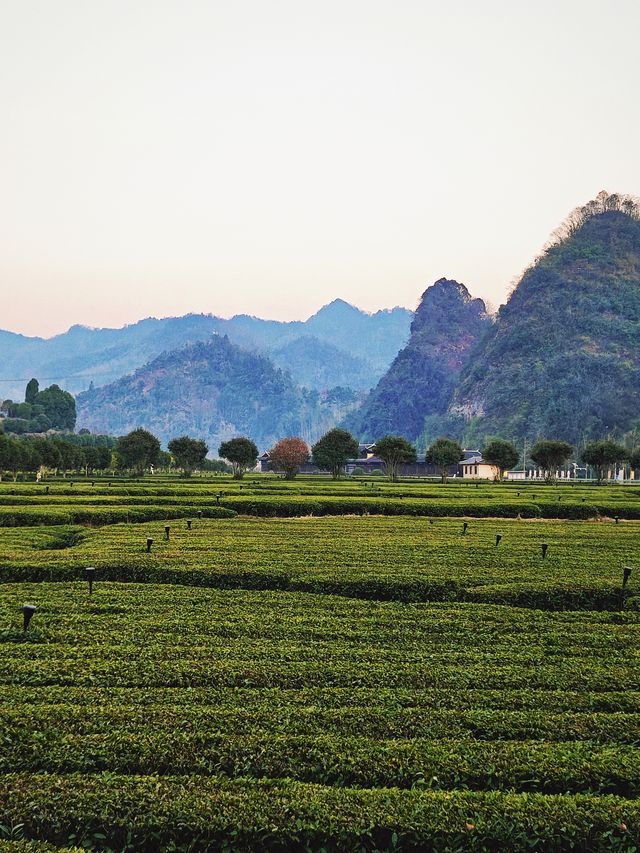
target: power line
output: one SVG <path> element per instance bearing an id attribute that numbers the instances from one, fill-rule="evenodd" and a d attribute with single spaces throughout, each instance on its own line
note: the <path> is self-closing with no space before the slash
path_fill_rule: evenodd
<path id="1" fill-rule="evenodd" d="M 42 377 L 38 377 L 38 381 L 48 381 L 56 379 L 91 379 L 104 376 L 123 376 L 124 374 L 114 371 L 112 372 L 104 373 L 86 374 L 62 375 Z M 28 382 L 32 377 L 19 377 L 17 378 L 0 378 L 0 382 Z"/>

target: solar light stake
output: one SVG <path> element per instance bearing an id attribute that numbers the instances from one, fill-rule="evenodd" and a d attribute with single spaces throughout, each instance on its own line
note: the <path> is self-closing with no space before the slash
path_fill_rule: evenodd
<path id="1" fill-rule="evenodd" d="M 197 514 L 199 519 L 203 518 L 202 517 L 202 511 L 198 511 L 198 513 Z"/>
<path id="2" fill-rule="evenodd" d="M 151 551 L 152 546 L 153 542 L 153 538 L 148 537 L 146 541 L 147 553 L 150 553 Z"/>
<path id="3" fill-rule="evenodd" d="M 463 524 L 462 534 L 465 535 L 468 527 L 468 522 L 464 521 Z"/>
<path id="4" fill-rule="evenodd" d="M 45 488 L 45 489 L 46 494 L 50 494 L 49 493 L 50 488 L 48 484 Z"/>
<path id="5" fill-rule="evenodd" d="M 191 519 L 187 519 L 186 521 L 187 525 L 187 529 L 190 530 L 191 530 L 191 527 L 192 523 Z"/>
<path id="6" fill-rule="evenodd" d="M 623 589 L 626 586 L 632 571 L 631 567 L 624 567 L 623 570 L 623 580 L 622 585 Z"/>
<path id="7" fill-rule="evenodd" d="M 167 525 L 164 527 L 165 533 L 165 537 L 167 541 L 169 541 L 170 535 L 170 527 L 171 526 Z"/>
<path id="8" fill-rule="evenodd" d="M 220 502 L 220 494 L 217 494 L 216 497 L 216 503 L 219 504 Z"/>
<path id="9" fill-rule="evenodd" d="M 502 538 L 502 535 L 500 534 L 496 534 L 496 538 L 495 543 L 496 547 L 499 545 Z"/>
<path id="10" fill-rule="evenodd" d="M 23 611 L 23 632 L 26 633 L 28 629 L 31 619 L 36 610 L 36 606 L 32 604 L 24 604 L 22 609 Z"/>
<path id="11" fill-rule="evenodd" d="M 542 559 L 545 559 L 548 548 L 548 544 L 546 543 L 542 543 L 541 546 Z"/>
<path id="12" fill-rule="evenodd" d="M 89 589 L 89 595 L 92 595 L 93 583 L 94 578 L 95 574 L 95 567 L 86 567 L 85 570 L 85 576 L 88 581 Z"/>
<path id="13" fill-rule="evenodd" d="M 619 516 L 615 516 L 615 523 L 618 524 L 619 522 Z"/>

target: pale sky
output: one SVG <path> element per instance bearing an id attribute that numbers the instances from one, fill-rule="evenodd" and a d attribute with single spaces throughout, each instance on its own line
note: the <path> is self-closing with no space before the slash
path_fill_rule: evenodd
<path id="1" fill-rule="evenodd" d="M 460 0 L 456 2 L 327 0 L 0 0 L 0 328 L 50 336 L 77 322 L 101 327 L 193 311 L 301 320 L 337 296 L 370 311 L 399 304 L 414 308 L 423 289 L 441 276 L 456 278 L 496 306 L 566 214 L 602 189 L 640 195 L 640 4 L 635 0 Z"/>

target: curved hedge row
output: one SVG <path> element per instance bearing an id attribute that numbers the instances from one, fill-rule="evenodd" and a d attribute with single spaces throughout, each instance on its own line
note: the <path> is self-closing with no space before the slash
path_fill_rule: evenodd
<path id="1" fill-rule="evenodd" d="M 176 568 L 148 563 L 104 562 L 99 566 L 99 580 L 187 586 L 224 590 L 268 590 L 320 594 L 375 601 L 418 602 L 472 602 L 486 604 L 498 604 L 551 611 L 591 610 L 598 611 L 627 609 L 636 611 L 638 596 L 614 586 L 607 587 L 584 584 L 573 586 L 564 586 L 552 583 L 471 588 L 462 582 L 419 579 L 413 581 L 369 578 L 296 578 L 283 571 L 227 570 L 210 571 L 205 568 Z M 0 583 L 52 581 L 70 581 L 83 579 L 84 574 L 72 565 L 4 565 L 0 570 Z"/>
<path id="2" fill-rule="evenodd" d="M 638 534 L 637 523 L 611 523 L 500 520 L 455 520 L 402 517 L 261 519 L 244 516 L 232 519 L 194 520 L 189 530 L 185 522 L 154 521 L 144 526 L 119 524 L 93 530 L 65 525 L 5 530 L 0 541 L 0 582 L 82 579 L 86 565 L 96 567 L 96 580 L 148 582 L 225 589 L 267 589 L 330 594 L 371 600 L 484 602 L 550 610 L 631 610 L 638 595 L 638 572 L 634 570 L 626 587 L 622 589 L 623 566 L 633 565 Z M 146 537 L 154 538 L 152 554 L 146 553 Z M 171 541 L 165 540 L 164 525 L 171 526 Z M 549 547 L 542 558 L 541 542 Z"/>

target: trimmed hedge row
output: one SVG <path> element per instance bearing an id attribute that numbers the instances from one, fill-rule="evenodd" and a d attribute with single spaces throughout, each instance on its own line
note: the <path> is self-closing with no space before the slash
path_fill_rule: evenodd
<path id="1" fill-rule="evenodd" d="M 92 526 L 102 526 L 120 523 L 137 523 L 158 520 L 193 517 L 197 512 L 192 508 L 177 507 L 139 506 L 95 508 L 85 506 L 77 508 L 60 508 L 6 509 L 0 506 L 0 527 L 38 526 L 45 525 L 67 525 L 80 524 Z M 238 514 L 232 508 L 217 507 L 201 508 L 202 516 L 208 518 L 232 518 Z"/>
<path id="2" fill-rule="evenodd" d="M 306 497 L 241 496 L 223 498 L 221 505 L 235 509 L 240 513 L 261 517 L 281 517 L 344 515 L 406 515 L 442 517 L 446 516 L 493 517 L 515 518 L 519 515 L 523 518 L 541 517 L 539 509 L 535 504 L 518 504 L 491 502 L 459 503 L 413 499 L 399 499 L 324 497 L 326 498 Z M 574 517 L 590 517 L 586 514 Z"/>
<path id="3" fill-rule="evenodd" d="M 42 714 L 26 714 L 10 719 L 2 714 L 3 742 L 0 752 L 0 774 L 14 770 L 58 773 L 107 771 L 131 774 L 191 774 L 289 778 L 331 785 L 377 787 L 425 787 L 441 790 L 461 789 L 538 791 L 547 793 L 580 792 L 612 793 L 629 797 L 640 796 L 640 751 L 635 746 L 609 742 L 609 737 L 621 738 L 621 729 L 632 742 L 638 735 L 628 730 L 629 717 L 619 717 L 608 732 L 593 715 L 574 715 L 587 719 L 572 721 L 554 714 L 542 719 L 531 714 L 522 734 L 549 735 L 549 742 L 534 740 L 499 740 L 515 728 L 510 714 L 502 726 L 496 725 L 497 712 L 485 713 L 495 725 L 468 731 L 442 728 L 437 732 L 447 740 L 430 740 L 428 724 L 422 737 L 381 737 L 363 727 L 362 735 L 344 733 L 335 719 L 336 733 L 327 733 L 326 722 L 315 732 L 281 732 L 259 727 L 249 728 L 240 713 L 196 714 L 184 710 L 177 721 L 172 714 L 153 715 L 144 723 L 102 718 L 98 727 L 82 708 L 86 725 L 60 711 L 55 722 Z M 593 732 L 604 743 L 588 740 L 562 741 L 558 735 L 581 738 Z M 345 714 L 345 731 L 355 728 Z M 472 715 L 467 713 L 464 723 L 470 724 Z M 421 729 L 420 720 L 415 719 L 414 728 Z"/>
<path id="4" fill-rule="evenodd" d="M 551 611 L 585 611 L 638 610 L 639 597 L 630 590 L 585 584 L 570 586 L 551 583 L 523 584 L 505 586 L 471 587 L 455 580 L 443 581 L 417 578 L 413 580 L 376 578 L 296 578 L 284 571 L 254 570 L 251 566 L 244 570 L 209 570 L 205 568 L 177 568 L 155 564 L 152 557 L 146 562 L 137 562 L 130 558 L 122 562 L 109 560 L 102 561 L 99 567 L 99 580 L 151 584 L 176 585 L 225 590 L 268 590 L 317 594 L 376 601 L 393 601 L 409 603 L 468 602 L 505 605 Z M 84 578 L 83 572 L 73 565 L 32 564 L 7 564 L 0 568 L 0 583 L 53 581 L 64 582 Z M 144 550 L 140 543 L 137 551 Z"/>
<path id="5" fill-rule="evenodd" d="M 180 708 L 179 713 L 167 708 L 146 708 L 143 713 L 129 706 L 125 711 L 111 705 L 87 715 L 86 708 L 38 706 L 32 709 L 0 710 L 4 741 L 0 755 L 0 770 L 6 772 L 12 768 L 4 750 L 21 749 L 20 743 L 29 751 L 35 743 L 41 742 L 46 755 L 46 739 L 69 736 L 100 738 L 121 730 L 119 735 L 144 740 L 155 732 L 168 738 L 174 734 L 197 742 L 212 737 L 264 736 L 266 740 L 282 735 L 308 738 L 323 736 L 335 740 L 340 753 L 340 738 L 368 738 L 374 741 L 391 739 L 429 741 L 510 741 L 559 743 L 569 741 L 632 746 L 640 742 L 640 715 L 633 713 L 580 713 L 533 710 L 378 708 L 347 705 L 337 709 L 296 708 L 282 709 L 283 719 L 273 714 L 271 708 L 257 699 L 258 707 L 242 708 L 212 707 Z"/>
<path id="6" fill-rule="evenodd" d="M 260 705 L 268 706 L 275 715 L 295 714 L 298 707 L 311 706 L 317 708 L 335 709 L 347 706 L 397 710 L 402 708 L 468 710 L 474 709 L 541 710 L 552 708 L 556 711 L 640 713 L 640 691 L 631 689 L 619 690 L 536 689 L 532 688 L 513 689 L 417 688 L 375 686 L 371 687 L 300 687 L 296 689 L 264 688 L 258 693 L 252 688 L 233 687 L 191 688 L 185 691 L 159 687 L 137 687 L 49 686 L 45 692 L 39 687 L 0 683 L 0 706 L 6 710 L 17 707 L 27 713 L 27 705 L 43 709 L 49 706 L 89 707 L 116 706 L 128 714 L 128 708 L 139 714 L 146 707 L 157 714 L 164 707 L 194 709 L 199 707 L 254 708 Z"/>
<path id="7" fill-rule="evenodd" d="M 206 569 L 174 568 L 150 564 L 131 563 L 105 562 L 100 565 L 100 580 L 149 584 L 177 585 L 224 590 L 268 590 L 328 595 L 374 601 L 392 601 L 409 603 L 468 602 L 505 605 L 551 611 L 585 611 L 638 610 L 639 597 L 630 591 L 583 584 L 575 587 L 546 584 L 471 588 L 455 581 L 422 580 L 408 581 L 364 578 L 360 579 L 295 579 L 284 572 L 256 571 L 251 569 L 213 572 Z M 54 581 L 52 582 L 80 580 L 84 575 L 75 566 L 21 565 L 11 565 L 0 568 L 0 583 Z"/>
<path id="8" fill-rule="evenodd" d="M 482 500 L 471 502 L 447 502 L 439 498 L 433 501 L 413 498 L 400 499 L 326 497 L 322 498 L 312 497 L 234 496 L 223 498 L 221 505 L 232 508 L 243 514 L 261 517 L 282 517 L 341 515 L 408 515 L 431 517 L 510 518 L 539 518 L 577 520 L 586 520 L 597 517 L 617 517 L 627 519 L 640 519 L 640 503 L 622 503 L 608 506 L 565 501 L 552 503 L 517 503 Z"/>
<path id="9" fill-rule="evenodd" d="M 97 498 L 94 504 L 88 505 L 93 496 L 75 494 L 68 503 L 57 494 L 49 499 L 20 496 L 8 500 L 3 497 L 0 507 L 0 526 L 24 526 L 46 524 L 110 524 L 125 521 L 140 521 L 193 515 L 200 510 L 205 517 L 214 517 L 222 507 L 247 515 L 265 518 L 344 515 L 362 515 L 491 518 L 537 518 L 583 520 L 599 517 L 616 517 L 629 520 L 640 519 L 640 502 L 601 505 L 563 501 L 540 503 L 516 503 L 481 499 L 474 501 L 427 500 L 422 497 L 355 497 L 304 495 L 283 496 L 277 495 L 226 495 L 218 505 L 213 496 L 131 497 L 129 504 L 127 497 Z"/>
<path id="10" fill-rule="evenodd" d="M 72 836 L 75 841 L 123 851 L 137 850 L 212 851 L 222 848 L 247 851 L 276 850 L 493 850 L 527 851 L 532 849 L 597 851 L 635 849 L 640 821 L 640 801 L 611 796 L 526 794 L 520 793 L 341 788 L 289 781 L 233 780 L 197 777 L 130 777 L 111 774 L 37 775 L 13 774 L 0 777 L 0 822 L 24 824 L 26 836 L 63 844 Z M 96 843 L 96 834 L 107 835 L 103 842 Z"/>

